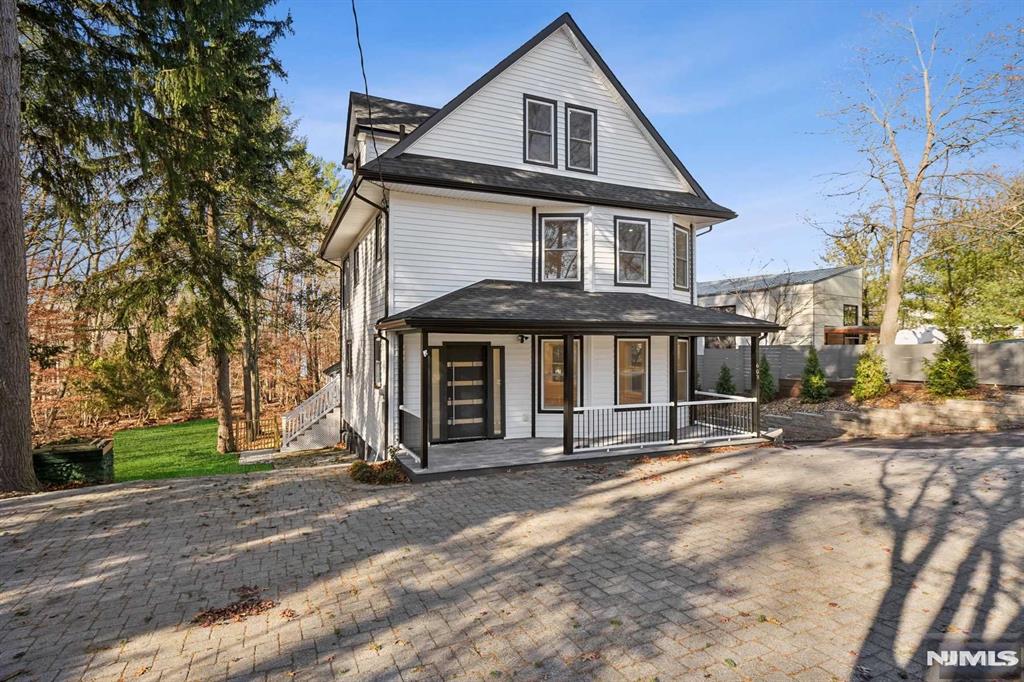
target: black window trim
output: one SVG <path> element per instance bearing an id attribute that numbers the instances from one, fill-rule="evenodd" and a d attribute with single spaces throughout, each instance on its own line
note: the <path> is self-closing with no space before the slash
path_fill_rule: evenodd
<path id="1" fill-rule="evenodd" d="M 376 335 L 373 326 L 369 329 L 371 341 L 373 344 L 373 366 L 372 370 L 373 376 L 373 384 L 375 389 L 380 389 L 383 384 L 383 340 Z"/>
<path id="2" fill-rule="evenodd" d="M 353 272 L 353 291 L 357 285 L 358 286 L 360 279 L 360 248 L 361 243 L 356 243 L 353 248 L 352 252 Z"/>
<path id="3" fill-rule="evenodd" d="M 673 230 L 672 234 L 673 244 L 673 288 L 678 291 L 690 292 L 692 290 L 693 272 L 693 256 L 694 250 L 693 227 L 673 223 Z M 683 231 L 687 233 L 687 252 L 686 257 L 688 269 L 685 286 L 680 286 L 678 282 L 678 256 L 676 236 L 678 230 Z"/>
<path id="4" fill-rule="evenodd" d="M 860 306 L 856 304 L 843 304 L 843 326 L 858 326 L 860 322 Z M 851 308 L 854 309 L 854 321 L 852 324 L 846 322 L 846 311 Z"/>
<path id="5" fill-rule="evenodd" d="M 345 339 L 345 377 L 353 377 L 353 360 L 352 339 Z"/>
<path id="6" fill-rule="evenodd" d="M 564 106 L 565 150 L 565 169 L 570 171 L 594 175 L 598 175 L 598 144 L 597 139 L 598 127 L 597 123 L 598 117 L 598 110 L 587 107 L 566 102 Z M 570 165 L 570 111 L 577 111 L 586 113 L 591 115 L 591 129 L 592 169 L 577 168 Z"/>
<path id="7" fill-rule="evenodd" d="M 544 213 L 537 215 L 537 234 L 539 275 L 538 281 L 544 283 L 558 284 L 582 288 L 584 280 L 584 267 L 585 263 L 584 254 L 584 213 Z M 545 278 L 544 265 L 545 254 L 544 237 L 544 220 L 549 219 L 561 219 L 572 218 L 577 220 L 578 232 L 577 244 L 578 248 L 578 279 L 559 279 L 549 280 Z"/>
<path id="8" fill-rule="evenodd" d="M 523 124 L 522 128 L 523 146 L 523 163 L 553 168 L 558 168 L 557 128 L 558 127 L 557 114 L 558 108 L 557 101 L 542 97 L 523 93 Z M 528 159 L 528 105 L 530 101 L 546 104 L 551 107 L 551 118 L 552 126 L 551 137 L 552 161 L 548 163 Z"/>
<path id="9" fill-rule="evenodd" d="M 650 409 L 646 407 L 636 407 L 632 404 L 623 404 L 619 402 L 619 341 L 645 341 L 647 350 L 645 375 L 647 392 L 646 403 L 651 404 L 652 387 L 651 374 L 652 363 L 651 352 L 652 343 L 650 335 L 615 335 L 614 340 L 614 346 L 613 350 L 614 362 L 613 403 L 617 411 L 621 411 L 633 409 L 639 410 Z"/>
<path id="10" fill-rule="evenodd" d="M 544 379 L 544 341 L 564 341 L 564 336 L 537 335 L 537 374 L 538 380 L 536 389 L 538 414 L 559 414 L 563 413 L 563 408 L 544 408 L 544 401 L 543 387 Z M 580 369 L 577 386 L 577 402 L 574 407 L 584 406 L 584 377 L 585 373 L 584 360 L 584 335 L 574 335 L 574 340 L 579 339 L 579 365 Z"/>
<path id="11" fill-rule="evenodd" d="M 614 226 L 613 232 L 614 244 L 614 282 L 615 286 L 650 288 L 651 284 L 651 266 L 652 262 L 651 249 L 651 219 L 615 215 L 617 216 L 613 216 Z M 619 280 L 619 226 L 620 222 L 642 223 L 646 225 L 646 281 L 641 283 L 639 282 L 625 282 Z"/>
<path id="12" fill-rule="evenodd" d="M 341 306 L 342 310 L 347 309 L 349 304 L 349 297 L 350 293 L 348 281 L 349 269 L 349 257 L 347 254 L 343 259 L 341 269 Z"/>

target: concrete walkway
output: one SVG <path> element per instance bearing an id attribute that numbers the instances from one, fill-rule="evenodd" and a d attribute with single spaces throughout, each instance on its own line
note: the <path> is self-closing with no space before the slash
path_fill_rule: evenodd
<path id="1" fill-rule="evenodd" d="M 548 469 L 384 488 L 356 485 L 342 468 L 297 469 L 242 476 L 128 484 L 0 501 L 0 680 L 357 679 L 361 680 L 478 679 L 920 679 L 928 633 L 976 633 L 998 640 L 1022 629 L 1024 584 L 1024 433 L 1005 433 L 786 449 L 760 448 L 640 462 Z M 275 606 L 245 620 L 206 628 L 190 623 L 200 611 L 234 602 L 242 586 L 258 588 Z"/>

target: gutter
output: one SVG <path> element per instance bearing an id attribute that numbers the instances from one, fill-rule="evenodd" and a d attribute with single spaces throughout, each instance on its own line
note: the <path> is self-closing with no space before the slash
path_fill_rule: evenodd
<path id="1" fill-rule="evenodd" d="M 370 172 L 361 167 L 358 171 L 360 176 L 366 175 L 375 178 L 382 178 L 388 182 L 468 191 L 553 200 L 563 202 L 630 208 L 663 213 L 679 213 L 728 220 L 739 216 L 734 212 L 678 206 L 657 206 L 646 203 L 620 200 L 603 200 L 588 196 L 574 196 L 551 192 L 526 190 L 489 185 L 478 184 L 466 181 L 455 181 L 404 175 L 374 170 Z"/>

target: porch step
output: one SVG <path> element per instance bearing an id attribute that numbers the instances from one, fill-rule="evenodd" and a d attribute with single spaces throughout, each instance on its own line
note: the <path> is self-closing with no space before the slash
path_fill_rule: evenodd
<path id="1" fill-rule="evenodd" d="M 341 441 L 341 408 L 335 408 L 326 414 L 319 420 L 307 428 L 288 444 L 281 448 L 281 452 L 292 452 L 317 449 L 336 446 Z"/>

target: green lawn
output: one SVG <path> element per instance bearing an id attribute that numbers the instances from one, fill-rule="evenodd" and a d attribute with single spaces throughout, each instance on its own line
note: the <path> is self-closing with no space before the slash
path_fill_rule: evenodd
<path id="1" fill-rule="evenodd" d="M 271 465 L 263 464 L 241 466 L 237 462 L 237 454 L 221 454 L 216 451 L 217 420 L 198 420 L 183 423 L 120 431 L 114 435 L 114 460 L 115 480 L 120 481 L 151 479 L 176 478 L 270 470 Z"/>

